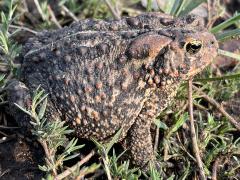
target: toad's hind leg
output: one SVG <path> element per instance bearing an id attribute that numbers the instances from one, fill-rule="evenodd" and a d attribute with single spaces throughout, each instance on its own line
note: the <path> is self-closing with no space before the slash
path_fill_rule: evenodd
<path id="1" fill-rule="evenodd" d="M 17 80 L 14 79 L 10 81 L 6 87 L 8 104 L 9 109 L 6 111 L 9 113 L 13 116 L 17 123 L 22 127 L 29 127 L 30 125 L 29 120 L 30 120 L 29 116 L 25 113 L 18 107 L 17 108 L 16 104 L 20 106 L 25 109 L 29 109 L 29 108 L 31 105 L 31 97 L 29 91 L 29 90 L 25 85 L 25 84 Z"/>
<path id="2" fill-rule="evenodd" d="M 27 110 L 31 109 L 32 103 L 32 94 L 30 90 L 25 84 L 17 80 L 11 80 L 6 87 L 8 103 L 9 107 L 7 111 L 8 112 L 12 115 L 18 124 L 19 126 L 23 128 L 23 131 L 27 130 L 27 134 L 32 128 L 32 127 L 30 123 L 31 120 L 30 116 L 18 107 L 19 106 Z M 49 97 L 47 104 L 46 111 L 44 115 L 44 117 L 48 119 L 48 122 L 56 120 L 60 120 L 60 115 L 58 111 L 56 110 L 54 105 L 50 99 Z M 35 90 L 37 89 L 36 87 Z"/>

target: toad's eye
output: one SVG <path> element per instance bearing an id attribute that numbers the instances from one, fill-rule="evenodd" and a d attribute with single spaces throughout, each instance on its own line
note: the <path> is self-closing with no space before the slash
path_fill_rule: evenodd
<path id="1" fill-rule="evenodd" d="M 202 42 L 198 40 L 192 40 L 188 42 L 187 42 L 184 47 L 186 51 L 190 54 L 195 54 L 199 52 L 202 46 Z"/>

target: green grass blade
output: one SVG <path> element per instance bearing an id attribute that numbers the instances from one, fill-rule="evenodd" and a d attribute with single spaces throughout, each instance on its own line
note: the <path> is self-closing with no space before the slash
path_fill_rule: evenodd
<path id="1" fill-rule="evenodd" d="M 48 94 L 41 94 L 41 97 L 40 95 L 39 100 L 38 98 L 36 104 L 35 102 L 35 107 L 36 107 L 43 101 L 47 98 Z M 43 91 L 42 91 L 43 93 L 45 92 Z"/>
<path id="2" fill-rule="evenodd" d="M 188 179 L 186 178 L 189 176 L 190 172 L 190 162 L 189 161 L 185 162 L 187 163 L 187 167 L 185 169 L 183 173 L 179 179 L 182 180 Z"/>
<path id="3" fill-rule="evenodd" d="M 27 114 L 31 117 L 32 117 L 32 115 L 28 110 L 23 107 L 22 107 L 19 105 L 15 103 L 14 103 L 18 108 Z"/>
<path id="4" fill-rule="evenodd" d="M 39 119 L 42 119 L 44 116 L 46 110 L 47 104 L 47 98 L 45 98 L 42 105 L 41 105 L 38 115 Z"/>
<path id="5" fill-rule="evenodd" d="M 164 9 L 165 12 L 172 15 L 175 15 L 183 0 L 171 0 L 167 1 L 165 6 Z"/>
<path id="6" fill-rule="evenodd" d="M 225 41 L 232 39 L 238 39 L 236 38 L 240 37 L 240 29 L 233 29 L 235 30 L 231 30 L 225 31 L 221 33 L 216 34 L 216 36 L 217 40 L 222 42 Z"/>
<path id="7" fill-rule="evenodd" d="M 220 49 L 218 49 L 218 54 L 223 55 L 228 57 L 233 58 L 239 61 L 240 61 L 240 55 L 238 54 L 227 51 Z"/>
<path id="8" fill-rule="evenodd" d="M 183 0 L 175 0 L 173 4 L 172 2 L 172 6 L 170 7 L 172 7 L 170 13 L 171 15 L 175 16 L 179 8 L 179 6 L 180 8 L 183 2 Z"/>
<path id="9" fill-rule="evenodd" d="M 193 10 L 195 8 L 201 4 L 202 3 L 207 1 L 205 0 L 194 0 L 196 1 L 188 0 L 183 0 L 183 3 L 182 1 L 181 5 L 178 10 L 176 14 L 174 15 L 178 16 L 182 16 L 187 14 Z"/>
<path id="10" fill-rule="evenodd" d="M 184 114 L 180 116 L 174 125 L 172 125 L 172 128 L 171 126 L 167 132 L 166 138 L 168 139 L 171 135 L 175 132 L 185 123 L 188 118 L 188 113 L 184 113 Z"/>
<path id="11" fill-rule="evenodd" d="M 219 77 L 207 78 L 201 79 L 203 78 L 195 79 L 194 78 L 194 82 L 209 82 L 216 81 L 227 80 L 236 79 L 240 78 L 240 74 L 231 74 L 233 75 L 228 75 Z"/>
<path id="12" fill-rule="evenodd" d="M 4 74 L 0 74 L 0 81 L 1 83 L 4 79 L 6 75 Z"/>
<path id="13" fill-rule="evenodd" d="M 236 14 L 236 15 L 232 17 L 220 24 L 214 27 L 210 30 L 211 31 L 209 32 L 216 33 L 226 28 L 240 20 L 240 13 Z"/>
<path id="14" fill-rule="evenodd" d="M 8 37 L 6 37 L 4 33 L 1 31 L 0 32 L 0 45 L 2 48 L 5 54 L 8 54 L 9 50 L 8 41 L 9 41 Z"/>
<path id="15" fill-rule="evenodd" d="M 161 129 L 166 130 L 168 129 L 168 126 L 163 122 L 159 120 L 161 119 L 156 119 L 154 122 L 157 127 Z"/>
<path id="16" fill-rule="evenodd" d="M 80 154 L 81 153 L 77 153 L 77 154 L 70 155 L 62 159 L 62 161 L 67 161 L 74 158 L 78 157 Z"/>
<path id="17" fill-rule="evenodd" d="M 106 151 L 107 153 L 108 155 L 108 153 L 112 147 L 117 141 L 118 143 L 118 139 L 119 139 L 122 132 L 122 129 L 120 129 L 113 137 L 109 143 L 107 143 Z"/>

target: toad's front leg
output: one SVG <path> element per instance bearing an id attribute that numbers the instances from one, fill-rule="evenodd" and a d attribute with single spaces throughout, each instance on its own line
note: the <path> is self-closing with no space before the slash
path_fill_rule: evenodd
<path id="1" fill-rule="evenodd" d="M 145 101 L 144 107 L 141 111 L 135 122 L 132 126 L 129 131 L 129 134 L 127 138 L 128 146 L 129 147 L 132 161 L 133 164 L 139 167 L 143 167 L 147 165 L 149 161 L 154 161 L 155 158 L 153 150 L 152 140 L 150 130 L 151 123 L 153 122 L 159 110 L 157 106 L 156 105 L 156 99 L 152 99 L 146 102 Z"/>
<path id="2" fill-rule="evenodd" d="M 172 85 L 168 87 L 166 85 L 166 89 L 163 89 L 151 94 L 150 98 L 145 102 L 143 107 L 141 111 L 135 121 L 135 122 L 130 129 L 127 138 L 128 142 L 128 146 L 132 157 L 133 163 L 134 164 L 140 167 L 143 167 L 147 165 L 149 161 L 154 161 L 154 164 L 157 164 L 155 160 L 150 129 L 151 125 L 154 121 L 155 119 L 160 113 L 162 111 L 167 107 L 172 100 L 175 95 L 177 91 L 175 90 L 179 87 L 177 83 L 174 85 Z"/>

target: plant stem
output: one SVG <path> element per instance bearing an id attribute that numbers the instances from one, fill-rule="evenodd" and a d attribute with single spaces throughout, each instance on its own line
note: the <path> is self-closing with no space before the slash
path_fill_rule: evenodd
<path id="1" fill-rule="evenodd" d="M 213 165 L 212 172 L 212 180 L 217 180 L 217 170 L 219 163 L 219 159 L 217 158 L 214 163 Z"/>
<path id="2" fill-rule="evenodd" d="M 201 159 L 197 142 L 196 134 L 194 124 L 193 112 L 193 108 L 192 89 L 192 80 L 191 78 L 188 82 L 188 100 L 189 108 L 190 124 L 191 136 L 193 149 L 194 155 L 197 161 L 197 164 L 199 168 L 200 174 L 200 179 L 202 180 L 206 180 L 205 171 L 204 173 L 203 163 Z"/>
<path id="3" fill-rule="evenodd" d="M 60 180 L 66 177 L 74 172 L 77 168 L 81 166 L 85 163 L 90 160 L 93 155 L 95 155 L 95 153 L 96 152 L 92 151 L 80 161 L 73 166 L 69 168 L 60 174 L 55 177 L 55 180 Z"/>
<path id="4" fill-rule="evenodd" d="M 240 123 L 233 118 L 230 114 L 228 114 L 222 106 L 212 98 L 210 97 L 198 88 L 195 86 L 193 86 L 193 89 L 199 92 L 202 98 L 203 98 L 216 108 L 218 110 L 227 118 L 234 127 L 240 131 Z"/>
<path id="5" fill-rule="evenodd" d="M 107 175 L 108 180 L 112 180 L 112 178 L 110 174 L 110 171 L 108 165 L 109 164 L 107 160 L 108 156 L 107 158 L 107 154 L 103 159 L 103 163 L 105 168 L 105 171 Z"/>
<path id="6" fill-rule="evenodd" d="M 116 11 L 112 5 L 109 1 L 110 0 L 104 0 L 106 4 L 110 10 L 116 20 L 120 20 L 120 16 Z"/>
<path id="7" fill-rule="evenodd" d="M 62 10 L 66 12 L 75 22 L 78 22 L 80 20 L 74 15 L 75 14 L 71 12 L 66 6 L 62 5 L 61 6 Z"/>
<path id="8" fill-rule="evenodd" d="M 51 161 L 52 163 L 51 152 L 50 154 L 49 149 L 46 141 L 41 139 L 38 140 L 38 141 L 42 146 L 44 150 L 46 157 L 46 162 L 51 168 L 52 164 Z M 53 170 L 53 176 L 57 176 L 57 171 L 54 167 Z"/>

